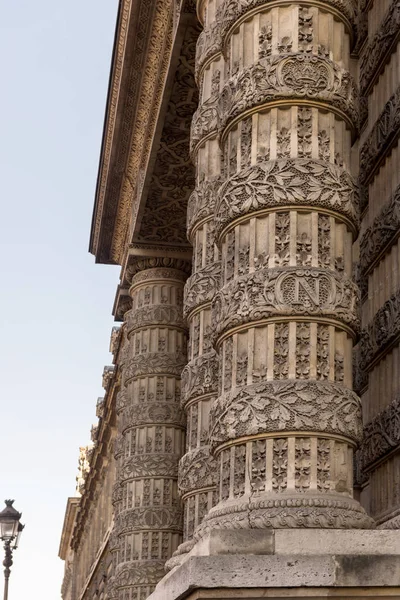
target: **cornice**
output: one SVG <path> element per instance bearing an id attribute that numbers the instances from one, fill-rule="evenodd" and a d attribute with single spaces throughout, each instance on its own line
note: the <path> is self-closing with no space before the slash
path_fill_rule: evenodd
<path id="1" fill-rule="evenodd" d="M 69 545 L 70 545 L 72 531 L 75 523 L 78 506 L 80 501 L 80 497 L 71 497 L 67 499 L 67 504 L 65 514 L 60 543 L 58 556 L 63 560 L 65 560 L 67 555 Z"/>
<path id="2" fill-rule="evenodd" d="M 120 0 L 114 45 L 102 144 L 90 240 L 89 251 L 96 256 L 96 262 L 111 264 L 121 264 L 122 252 L 128 232 L 129 224 L 134 198 L 140 197 L 141 189 L 139 167 L 142 163 L 143 152 L 150 142 L 155 128 L 150 119 L 156 120 L 162 95 L 172 42 L 173 3 L 169 0 L 161 0 L 155 3 L 150 0 Z"/>

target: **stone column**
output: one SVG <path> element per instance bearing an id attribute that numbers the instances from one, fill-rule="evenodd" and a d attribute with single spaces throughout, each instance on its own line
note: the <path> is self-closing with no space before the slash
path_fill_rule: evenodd
<path id="1" fill-rule="evenodd" d="M 118 563 L 115 577 L 119 600 L 142 600 L 147 597 L 164 574 L 164 564 L 182 541 L 182 514 L 177 487 L 178 463 L 184 451 L 184 435 L 185 423 L 180 406 L 180 375 L 187 361 L 186 356 L 187 335 L 182 314 L 183 288 L 189 265 L 184 261 L 167 258 L 149 258 L 136 261 L 131 270 L 132 280 L 130 291 L 133 307 L 125 315 L 125 330 L 126 338 L 122 363 L 122 388 L 118 402 L 119 419 L 117 449 L 117 486 L 114 505 L 118 510 L 116 529 L 118 536 Z"/>
<path id="2" fill-rule="evenodd" d="M 220 37 L 225 58 L 212 96 L 205 101 L 204 89 L 215 81 L 214 59 L 209 59 L 204 69 L 202 103 L 194 117 L 192 132 L 193 151 L 199 153 L 217 128 L 224 159 L 223 180 L 215 203 L 215 236 L 221 252 L 221 288 L 213 302 L 212 323 L 215 347 L 220 361 L 221 389 L 211 411 L 210 442 L 218 467 L 218 502 L 198 530 L 199 535 L 210 528 L 281 528 L 296 527 L 365 528 L 372 523 L 353 496 L 353 452 L 361 437 L 360 399 L 352 392 L 352 349 L 359 330 L 359 291 L 352 278 L 352 244 L 359 231 L 358 190 L 351 173 L 351 147 L 358 124 L 358 92 L 350 71 L 353 4 L 350 0 L 301 1 L 246 2 L 226 1 L 217 11 L 214 0 L 204 0 L 197 11 Z"/>

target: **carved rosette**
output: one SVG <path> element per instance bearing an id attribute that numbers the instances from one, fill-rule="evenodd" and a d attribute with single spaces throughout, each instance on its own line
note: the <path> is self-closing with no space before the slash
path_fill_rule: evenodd
<path id="1" fill-rule="evenodd" d="M 120 597 L 129 590 L 130 597 L 147 597 L 164 574 L 163 566 L 182 541 L 182 510 L 178 493 L 178 464 L 184 450 L 185 419 L 181 405 L 181 373 L 187 361 L 186 353 L 187 335 L 183 317 L 183 289 L 188 269 L 184 261 L 167 258 L 138 259 L 128 269 L 132 278 L 130 290 L 132 309 L 126 313 L 126 337 L 122 369 L 122 388 L 118 396 L 118 432 L 115 454 L 117 462 L 117 478 L 113 498 L 118 507 L 114 530 L 118 540 L 118 565 L 115 575 L 115 587 Z"/>
<path id="2" fill-rule="evenodd" d="M 212 527 L 371 527 L 371 521 L 353 496 L 353 452 L 361 440 L 361 403 L 352 389 L 352 347 L 359 331 L 359 291 L 353 276 L 352 245 L 359 228 L 359 192 L 350 171 L 350 149 L 359 121 L 359 92 L 350 73 L 350 53 L 354 4 L 344 0 L 327 0 L 311 6 L 285 2 L 264 3 L 224 1 L 217 11 L 205 1 L 199 9 L 206 15 L 205 29 L 220 25 L 225 66 L 221 69 L 221 56 L 212 57 L 202 69 L 200 106 L 192 122 L 191 151 L 197 162 L 198 180 L 203 181 L 204 163 L 210 155 L 212 139 L 218 137 L 221 149 L 222 180 L 215 199 L 215 241 L 220 252 L 221 274 L 219 289 L 212 302 L 212 338 L 219 362 L 219 396 L 211 405 L 209 444 L 218 466 L 217 503 L 194 533 L 195 539 Z M 195 323 L 190 332 L 190 345 L 201 346 Z M 197 306 L 189 303 L 189 313 L 195 322 Z M 217 85 L 211 86 L 217 70 L 221 75 Z"/>

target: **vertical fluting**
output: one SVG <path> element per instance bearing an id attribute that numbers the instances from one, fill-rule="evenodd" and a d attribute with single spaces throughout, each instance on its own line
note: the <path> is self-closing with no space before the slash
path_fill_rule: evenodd
<path id="1" fill-rule="evenodd" d="M 184 261 L 169 259 L 142 259 L 134 267 L 131 287 L 132 309 L 126 313 L 124 354 L 122 362 L 122 387 L 118 401 L 118 436 L 116 448 L 117 467 L 117 483 L 114 504 L 117 513 L 115 529 L 118 539 L 118 564 L 115 577 L 119 600 L 140 600 L 147 597 L 164 574 L 164 565 L 182 540 L 182 514 L 177 487 L 178 463 L 184 451 L 184 434 L 185 424 L 180 404 L 180 376 L 186 361 L 187 334 L 183 321 L 183 287 L 187 276 L 184 271 L 188 266 Z"/>
<path id="2" fill-rule="evenodd" d="M 352 243 L 358 232 L 358 191 L 350 172 L 351 143 L 358 124 L 358 93 L 350 72 L 352 4 L 346 1 L 305 2 L 291 3 L 275 1 L 260 6 L 257 2 L 226 2 L 218 9 L 213 1 L 200 5 L 199 14 L 205 14 L 206 26 L 218 32 L 227 62 L 203 49 L 198 61 L 206 57 L 206 65 L 197 65 L 201 83 L 201 103 L 193 119 L 191 144 L 200 180 L 205 168 L 199 157 L 205 155 L 216 130 L 223 158 L 214 146 L 213 161 L 223 163 L 222 184 L 215 196 L 215 239 L 221 254 L 221 288 L 213 300 L 212 317 L 213 340 L 220 362 L 220 391 L 210 413 L 210 446 L 218 466 L 218 504 L 211 510 L 197 533 L 212 527 L 367 527 L 372 523 L 353 496 L 353 452 L 361 436 L 360 400 L 352 391 L 352 348 L 359 329 L 359 292 L 352 278 Z"/>

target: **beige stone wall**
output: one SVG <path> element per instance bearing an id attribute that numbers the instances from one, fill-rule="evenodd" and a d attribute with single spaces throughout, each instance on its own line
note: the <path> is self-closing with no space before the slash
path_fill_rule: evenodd
<path id="1" fill-rule="evenodd" d="M 399 308 L 400 247 L 398 243 L 400 183 L 400 156 L 398 144 L 400 109 L 400 83 L 399 79 L 400 47 L 398 43 L 400 20 L 398 2 L 389 0 L 375 1 L 365 3 L 365 10 L 368 14 L 368 35 L 360 55 L 360 85 L 367 109 L 364 114 L 360 139 L 360 178 L 363 198 L 360 243 L 360 266 L 362 281 L 362 321 L 363 333 L 359 347 L 363 375 L 360 386 L 363 408 L 363 417 L 366 435 L 360 458 L 364 470 L 362 500 L 372 517 L 383 527 L 397 527 L 400 510 L 399 495 L 399 457 L 397 450 L 400 439 L 397 426 L 399 411 L 399 359 L 398 334 L 400 321 Z"/>

